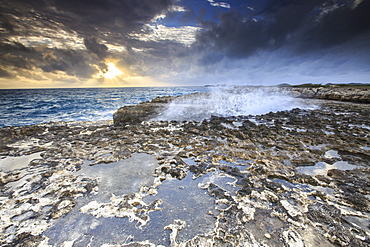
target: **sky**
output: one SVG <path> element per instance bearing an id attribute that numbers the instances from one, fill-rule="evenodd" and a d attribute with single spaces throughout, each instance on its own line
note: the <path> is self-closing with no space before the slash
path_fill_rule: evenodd
<path id="1" fill-rule="evenodd" d="M 370 0 L 183 0 L 0 0 L 0 88 L 120 87 L 165 86 L 197 86 L 221 84 L 236 85 L 265 85 L 315 83 L 370 83 Z"/>

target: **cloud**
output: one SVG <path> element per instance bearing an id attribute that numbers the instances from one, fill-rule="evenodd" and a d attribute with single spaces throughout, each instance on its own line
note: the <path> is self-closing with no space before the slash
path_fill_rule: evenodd
<path id="1" fill-rule="evenodd" d="M 312 23 L 308 29 L 300 37 L 302 42 L 301 49 L 313 49 L 330 47 L 348 42 L 356 38 L 361 35 L 365 38 L 370 39 L 370 1 L 363 1 L 354 5 L 345 5 L 323 14 L 316 22 Z M 321 7 L 321 11 L 325 11 L 325 7 Z"/>
<path id="2" fill-rule="evenodd" d="M 99 44 L 96 38 L 95 37 L 91 37 L 89 38 L 85 38 L 84 40 L 84 44 L 86 48 L 86 49 L 95 54 L 100 58 L 103 59 L 107 57 L 108 53 L 108 48 L 107 46 L 103 44 Z"/>
<path id="3" fill-rule="evenodd" d="M 13 76 L 11 74 L 4 70 L 0 68 L 0 78 L 13 78 Z"/>
<path id="4" fill-rule="evenodd" d="M 42 53 L 42 58 L 38 65 L 44 72 L 49 72 L 53 73 L 63 72 L 67 75 L 72 76 L 79 78 L 90 78 L 98 72 L 94 64 L 99 64 L 88 52 L 84 52 L 71 50 L 65 50 L 56 49 L 52 50 L 47 50 Z"/>
<path id="5" fill-rule="evenodd" d="M 143 24 L 148 22 L 154 18 L 154 17 L 166 12 L 172 5 L 171 0 L 127 0 L 123 1 L 113 0 L 97 0 L 93 1 L 87 0 L 81 0 L 77 1 L 73 0 L 57 0 L 56 6 L 57 10 L 61 12 L 65 15 L 74 19 L 74 23 L 59 17 L 59 21 L 79 32 L 79 31 L 88 32 L 93 35 L 97 31 L 125 34 L 135 30 L 139 30 Z M 98 27 L 97 30 L 94 28 Z"/>
<path id="6" fill-rule="evenodd" d="M 88 80 L 90 85 L 98 86 L 101 81 L 93 83 L 90 79 L 106 69 L 108 62 L 114 62 L 117 67 L 125 72 L 125 86 L 128 81 L 139 83 L 142 78 L 151 83 L 162 82 L 185 85 L 196 85 L 222 83 L 272 84 L 281 82 L 298 83 L 305 81 L 334 80 L 364 80 L 370 76 L 370 5 L 370 0 L 346 0 L 336 1 L 312 0 L 308 1 L 294 0 L 267 0 L 233 1 L 231 5 L 226 1 L 210 0 L 206 1 L 164 0 L 56 0 L 49 1 L 38 0 L 0 0 L 0 75 L 3 81 L 12 76 L 22 81 L 28 78 L 34 80 L 64 82 L 73 86 Z"/>
<path id="7" fill-rule="evenodd" d="M 283 48 L 272 51 L 262 51 L 255 53 L 244 59 L 238 59 L 222 56 L 220 55 L 217 62 L 210 64 L 204 64 L 198 65 L 199 61 L 204 55 L 194 56 L 186 62 L 182 60 L 183 70 L 170 70 L 158 75 L 157 79 L 163 81 L 174 83 L 178 85 L 220 84 L 241 85 L 275 85 L 283 83 L 295 84 L 308 83 L 319 83 L 338 82 L 342 83 L 353 82 L 369 82 L 369 76 L 370 52 L 364 53 L 360 50 L 354 53 L 354 50 L 345 52 L 341 51 L 341 47 L 337 47 L 330 52 L 324 53 L 319 52 L 307 54 L 298 54 L 292 55 L 292 51 Z M 165 76 L 168 74 L 172 76 Z"/>
<path id="8" fill-rule="evenodd" d="M 14 0 L 10 2 L 6 1 L 0 2 L 2 8 L 4 12 L 0 20 L 2 24 L 10 29 L 17 29 L 14 25 L 13 16 L 17 19 L 22 17 L 24 23 L 16 21 L 18 25 L 22 26 L 30 32 L 34 31 L 30 26 L 39 27 L 52 27 L 52 29 L 60 29 L 64 28 L 68 31 L 73 30 L 82 35 L 91 36 L 101 32 L 111 32 L 124 34 L 141 28 L 143 24 L 150 22 L 154 17 L 165 13 L 169 11 L 179 11 L 179 8 L 175 8 L 171 0 L 127 0 L 123 1 L 115 0 L 96 0 L 92 1 L 88 0 L 59 0 L 49 1 L 35 0 L 31 1 L 25 0 Z M 29 28 L 25 28 L 27 24 Z"/>
<path id="9" fill-rule="evenodd" d="M 32 67 L 32 60 L 31 58 L 34 51 L 34 49 L 25 47 L 25 46 L 20 43 L 15 42 L 11 42 L 9 43 L 0 43 L 0 53 L 2 54 L 1 58 L 1 62 L 0 64 L 5 68 L 6 68 L 9 73 L 8 68 L 11 67 L 22 69 L 31 69 Z"/>
<path id="10" fill-rule="evenodd" d="M 247 57 L 260 50 L 274 50 L 283 47 L 290 47 L 296 51 L 303 52 L 309 52 L 313 50 L 328 48 L 348 42 L 361 35 L 365 38 L 369 40 L 370 24 L 370 1 L 357 2 L 354 6 L 353 1 L 342 1 L 342 5 L 332 4 L 322 0 L 304 1 L 305 2 L 295 0 L 283 1 L 273 0 L 263 9 L 253 16 L 245 15 L 243 12 L 234 10 L 221 14 L 219 23 L 205 23 L 203 32 L 198 35 L 197 42 L 199 49 L 213 51 L 220 51 L 228 57 L 241 58 Z"/>
<path id="11" fill-rule="evenodd" d="M 10 15 L 0 15 L 0 21 L 1 25 L 0 27 L 7 30 L 11 32 L 13 32 L 15 27 L 15 23 L 13 19 Z"/>
<path id="12" fill-rule="evenodd" d="M 291 0 L 283 1 L 273 0 L 264 5 L 252 6 L 254 11 L 250 11 L 251 5 L 221 13 L 219 21 L 202 21 L 203 28 L 198 32 L 196 41 L 190 49 L 191 53 L 183 62 L 193 66 L 184 66 L 184 72 L 172 71 L 173 77 L 188 84 L 193 84 L 201 81 L 205 84 L 229 83 L 234 84 L 277 84 L 285 82 L 295 84 L 306 82 L 324 83 L 329 82 L 370 82 L 370 15 L 370 1 L 350 1 L 330 2 L 321 0 L 305 1 Z"/>
<path id="13" fill-rule="evenodd" d="M 127 34 L 134 32 L 139 32 L 144 25 L 159 16 L 165 14 L 169 11 L 175 11 L 180 12 L 185 10 L 180 6 L 176 5 L 170 0 L 127 0 L 123 1 L 117 0 L 62 0 L 48 1 L 36 0 L 32 1 L 22 0 L 15 0 L 11 1 L 0 1 L 0 7 L 2 11 L 0 18 L 0 65 L 2 70 L 0 76 L 8 78 L 12 75 L 22 78 L 28 76 L 32 79 L 44 80 L 44 76 L 49 76 L 55 80 L 59 78 L 67 78 L 69 82 L 74 76 L 76 81 L 91 78 L 106 67 L 106 60 L 115 57 L 117 61 L 121 60 L 130 47 L 134 47 L 148 49 L 154 54 L 161 46 L 155 44 L 159 40 L 153 40 L 146 42 L 138 42 Z M 163 31 L 169 35 L 166 40 L 174 36 L 168 31 Z M 41 76 L 40 71 L 46 74 Z"/>
<path id="14" fill-rule="evenodd" d="M 216 2 L 213 0 L 206 0 L 212 5 L 210 6 L 216 7 L 220 7 L 230 9 L 231 5 L 230 7 L 230 4 L 223 2 Z"/>
<path id="15" fill-rule="evenodd" d="M 132 33 L 128 35 L 131 37 L 143 41 L 148 42 L 152 42 L 171 41 L 188 46 L 192 45 L 196 40 L 196 33 L 202 28 L 191 26 L 171 27 L 167 27 L 163 25 L 151 24 L 145 24 L 142 32 L 138 33 Z"/>
<path id="16" fill-rule="evenodd" d="M 13 75 L 13 77 L 20 76 L 28 71 L 31 80 L 33 77 L 33 71 L 41 71 L 49 73 L 55 73 L 64 72 L 66 75 L 75 76 L 79 78 L 88 78 L 98 71 L 90 64 L 98 62 L 88 51 L 79 51 L 63 49 L 50 49 L 46 47 L 39 47 L 34 48 L 30 47 L 26 47 L 20 43 L 14 42 L 0 44 L 1 61 L 0 65 L 8 74 L 1 73 L 5 77 L 4 75 Z M 37 74 L 37 78 L 39 78 L 38 72 Z"/>

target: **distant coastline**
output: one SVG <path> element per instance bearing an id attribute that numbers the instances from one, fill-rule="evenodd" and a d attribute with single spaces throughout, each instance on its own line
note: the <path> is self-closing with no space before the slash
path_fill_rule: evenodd
<path id="1" fill-rule="evenodd" d="M 370 83 L 332 83 L 320 84 L 310 83 L 296 84 L 282 83 L 280 84 L 268 86 L 262 85 L 245 85 L 247 87 L 284 87 L 305 88 L 321 88 L 319 87 L 326 88 L 332 87 L 345 88 L 359 88 L 370 89 Z M 216 87 L 240 87 L 244 85 L 237 85 L 219 84 L 206 84 L 208 85 L 204 85 L 204 87 L 211 87 L 209 88 Z"/>

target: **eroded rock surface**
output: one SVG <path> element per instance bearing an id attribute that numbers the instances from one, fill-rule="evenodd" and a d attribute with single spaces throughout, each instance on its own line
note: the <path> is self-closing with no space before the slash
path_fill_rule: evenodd
<path id="1" fill-rule="evenodd" d="M 335 100 L 351 102 L 366 103 L 370 104 L 370 90 L 365 88 L 347 88 L 329 87 L 323 88 L 325 87 L 309 87 L 295 88 L 293 87 L 288 89 L 294 96 L 304 98 L 324 99 L 331 100 Z"/>
<path id="2" fill-rule="evenodd" d="M 213 117 L 200 122 L 192 121 L 177 122 L 155 121 L 129 122 L 123 126 L 116 126 L 111 122 L 86 122 L 54 123 L 20 127 L 0 128 L 0 167 L 1 171 L 0 226 L 0 242 L 2 246 L 356 246 L 370 246 L 370 117 L 369 105 L 349 103 L 317 101 L 321 108 L 314 110 L 303 110 L 299 109 L 253 116 L 225 117 Z M 127 180 L 128 185 L 124 183 L 127 171 L 140 172 L 137 177 L 151 176 L 147 179 Z M 114 173 L 114 176 L 93 175 L 91 166 Z M 18 157 L 26 157 L 18 167 L 9 168 L 9 161 Z M 146 170 L 134 169 L 145 164 Z"/>
<path id="3" fill-rule="evenodd" d="M 164 96 L 155 98 L 149 102 L 143 102 L 139 104 L 135 105 L 130 105 L 119 108 L 113 115 L 114 126 L 124 126 L 128 124 L 133 124 L 140 123 L 143 121 L 148 121 L 156 117 L 161 114 L 168 104 L 176 99 L 186 99 L 190 97 L 195 97 L 201 94 L 208 94 L 206 93 L 195 93 L 193 94 L 177 96 Z"/>
<path id="4" fill-rule="evenodd" d="M 201 115 L 206 115 L 211 111 L 216 111 L 214 115 L 222 116 L 239 115 L 244 115 L 244 113 L 230 114 L 230 112 L 237 112 L 239 111 L 231 108 L 242 108 L 244 102 L 241 100 L 232 99 L 228 101 L 219 97 L 224 97 L 225 93 L 232 92 L 228 97 L 236 97 L 244 99 L 246 105 L 251 104 L 251 101 L 258 101 L 262 98 L 280 97 L 280 101 L 275 104 L 288 104 L 282 100 L 284 96 L 307 99 L 320 99 L 370 104 L 370 89 L 366 88 L 351 88 L 329 87 L 235 87 L 222 89 L 222 95 L 215 91 L 205 92 L 179 96 L 172 96 L 158 97 L 149 102 L 144 102 L 137 105 L 131 105 L 122 107 L 114 113 L 113 120 L 115 126 L 124 126 L 128 124 L 132 124 L 139 123 L 143 121 L 158 120 L 190 120 L 197 120 L 209 118 L 209 116 L 202 117 Z M 228 108 L 229 112 L 219 114 L 215 108 L 220 101 L 231 106 L 223 106 L 223 108 Z M 174 103 L 181 107 L 178 108 L 174 107 L 171 112 L 176 117 L 166 116 L 162 117 L 163 113 L 167 111 L 170 103 Z M 255 94 L 259 95 L 259 99 L 255 99 Z M 180 111 L 177 114 L 172 111 Z M 181 114 L 187 115 L 182 118 Z M 303 108 L 298 105 L 297 108 Z"/>

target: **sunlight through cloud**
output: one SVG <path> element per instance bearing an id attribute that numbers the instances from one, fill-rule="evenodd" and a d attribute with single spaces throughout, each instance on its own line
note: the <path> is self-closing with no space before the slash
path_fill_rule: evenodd
<path id="1" fill-rule="evenodd" d="M 122 75 L 122 71 L 118 69 L 115 65 L 116 64 L 109 62 L 111 63 L 107 63 L 107 70 L 104 75 L 104 77 L 108 79 L 112 79 L 120 75 Z"/>
<path id="2" fill-rule="evenodd" d="M 113 79 L 123 74 L 121 70 L 118 68 L 116 66 L 113 62 L 109 62 L 106 64 L 107 68 L 103 70 L 100 70 L 98 74 L 95 76 L 98 78 Z"/>

